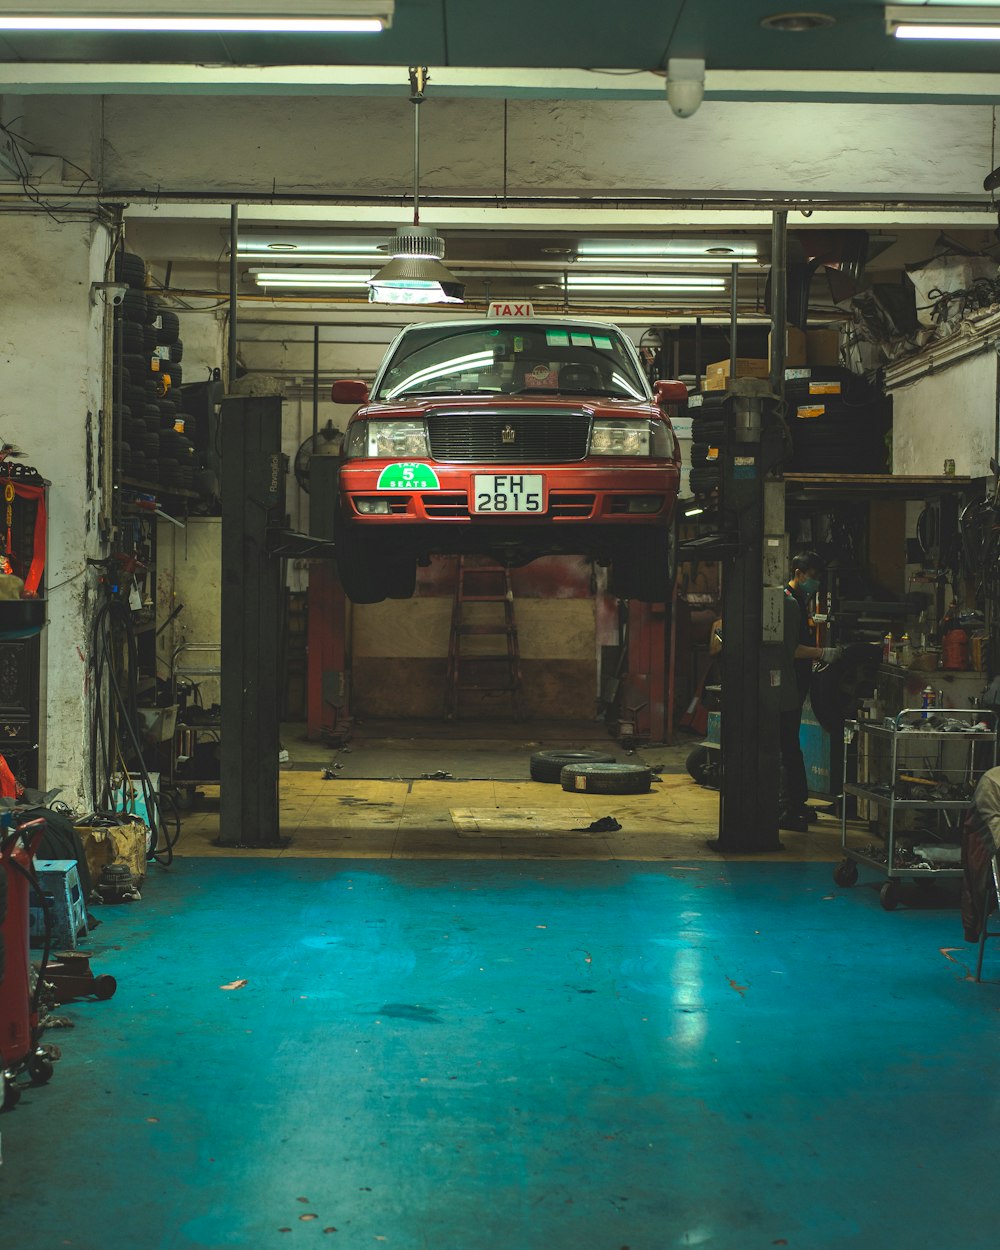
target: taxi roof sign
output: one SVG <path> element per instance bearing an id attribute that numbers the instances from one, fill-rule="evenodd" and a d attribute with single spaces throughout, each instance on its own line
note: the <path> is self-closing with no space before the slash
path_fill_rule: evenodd
<path id="1" fill-rule="evenodd" d="M 510 301 L 491 301 L 488 308 L 487 317 L 492 318 L 515 317 L 534 317 L 533 303 L 525 301 L 518 302 Z"/>

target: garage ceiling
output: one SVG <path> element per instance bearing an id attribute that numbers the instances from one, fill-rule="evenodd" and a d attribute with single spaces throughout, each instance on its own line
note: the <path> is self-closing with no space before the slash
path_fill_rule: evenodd
<path id="1" fill-rule="evenodd" d="M 544 198 L 556 194 L 532 163 L 532 142 L 553 123 L 547 103 L 537 116 L 511 105 L 511 167 L 540 203 L 514 210 L 508 194 L 508 108 L 477 127 L 461 110 L 455 154 L 433 156 L 436 137 L 448 135 L 438 111 L 428 136 L 427 183 L 450 178 L 470 203 L 449 206 L 439 190 L 432 218 L 448 236 L 448 262 L 461 272 L 473 298 L 527 294 L 556 304 L 582 238 L 654 229 L 659 237 L 719 243 L 731 232 L 749 229 L 758 262 L 740 266 L 740 305 L 761 312 L 769 214 L 716 202 L 772 179 L 778 197 L 815 178 L 833 200 L 855 198 L 876 203 L 874 212 L 838 222 L 798 213 L 797 227 L 866 227 L 873 237 L 869 257 L 890 269 L 913 257 L 891 244 L 900 224 L 878 208 L 880 182 L 850 168 L 846 180 L 830 177 L 860 145 L 879 168 L 901 164 L 901 130 L 917 128 L 905 165 L 912 172 L 914 153 L 942 145 L 934 130 L 904 108 L 879 122 L 893 142 L 880 143 L 873 129 L 862 146 L 852 123 L 784 122 L 797 146 L 783 173 L 770 172 L 766 147 L 752 143 L 753 118 L 720 112 L 679 124 L 663 105 L 663 73 L 670 57 L 704 58 L 707 66 L 706 100 L 862 103 L 993 103 L 1000 95 L 996 44 L 903 42 L 886 35 L 882 0 L 812 0 L 805 6 L 831 18 L 830 24 L 802 33 L 765 28 L 763 19 L 801 7 L 798 0 L 628 0 L 616 6 L 599 0 L 397 0 L 391 29 L 371 36 L 94 36 L 21 34 L 0 37 L 0 96 L 17 116 L 19 95 L 145 95 L 151 102 L 169 95 L 263 95 L 311 97 L 381 95 L 399 100 L 407 129 L 405 65 L 429 65 L 434 99 L 456 96 L 552 99 L 570 148 L 588 134 L 612 142 L 578 99 L 657 99 L 669 144 L 649 148 L 656 174 L 642 172 L 634 203 L 625 195 L 635 168 L 606 183 L 622 200 L 602 207 L 587 180 L 556 210 Z M 149 215 L 161 225 L 198 216 L 217 221 L 228 216 L 228 199 L 249 201 L 241 227 L 270 229 L 272 245 L 284 230 L 322 224 L 318 237 L 344 237 L 394 224 L 406 202 L 366 171 L 370 205 L 345 207 L 332 201 L 352 185 L 348 126 L 324 138 L 324 170 L 293 177 L 272 141 L 283 125 L 282 150 L 303 111 L 255 112 L 259 151 L 206 101 L 198 143 L 238 167 L 216 189 L 192 191 L 197 175 L 170 163 L 175 149 L 197 153 L 193 131 L 171 133 L 166 154 L 117 160 L 140 105 L 122 102 L 123 118 L 106 101 L 90 141 L 118 173 L 109 175 L 131 218 Z M 983 214 L 967 222 L 959 211 L 990 168 L 990 110 L 981 107 L 963 131 L 960 158 L 976 173 L 947 183 L 944 229 L 984 225 Z M 160 254 L 179 279 L 213 288 L 224 283 L 217 236 L 186 263 L 165 239 Z M 728 271 L 716 291 L 676 295 L 671 311 L 684 315 L 728 308 Z M 384 150 L 394 134 L 383 122 L 379 135 L 380 168 L 408 174 L 408 155 Z M 644 222 L 641 196 L 648 183 L 657 196 L 691 191 L 675 211 L 650 201 Z M 262 202 L 263 174 L 269 191 L 290 187 L 310 206 Z M 733 147 L 741 134 L 757 157 L 750 170 L 734 166 Z M 834 310 L 825 278 L 814 287 L 815 312 L 828 315 Z M 124 0 L 139 16 L 170 5 L 156 0 Z M 553 175 L 580 182 L 569 149 Z M 645 116 L 634 114 L 628 142 L 641 149 Z M 909 177 L 910 199 L 921 210 L 924 184 Z M 50 150 L 65 150 L 61 123 L 49 137 Z M 934 108 L 937 119 L 953 118 L 958 110 Z M 933 247 L 936 232 L 921 240 L 920 250 Z M 271 10 L 294 12 L 293 0 Z M 969 246 L 991 241 L 981 233 Z M 943 146 L 954 155 L 954 135 Z"/>
<path id="2" fill-rule="evenodd" d="M 856 73 L 996 73 L 996 45 L 900 41 L 886 35 L 882 0 L 820 0 L 808 6 L 835 19 L 828 27 L 798 33 L 762 28 L 762 19 L 800 7 L 777 0 L 629 0 L 615 7 L 604 0 L 504 0 L 502 6 L 486 0 L 397 0 L 393 27 L 377 36 L 128 35 L 10 34 L 0 38 L 0 63 L 84 63 L 115 64 L 399 66 L 418 63 L 442 67 L 544 67 L 556 69 L 657 70 L 671 57 L 702 57 L 710 70 L 845 71 Z M 151 12 L 147 2 L 134 4 L 137 15 Z"/>

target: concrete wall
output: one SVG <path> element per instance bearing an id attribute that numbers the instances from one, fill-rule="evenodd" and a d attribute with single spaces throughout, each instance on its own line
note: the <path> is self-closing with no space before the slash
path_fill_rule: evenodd
<path id="1" fill-rule="evenodd" d="M 997 357 L 994 351 L 983 352 L 893 391 L 893 473 L 898 474 L 941 474 L 945 459 L 954 459 L 957 474 L 976 476 L 989 474 L 989 459 L 995 454 L 997 422 Z"/>
<path id="2" fill-rule="evenodd" d="M 44 216 L 5 215 L 2 220 L 4 262 L 0 275 L 0 438 L 22 450 L 24 459 L 50 481 L 47 583 L 49 597 L 48 626 L 44 635 L 48 661 L 43 716 L 45 722 L 40 773 L 44 785 L 63 787 L 66 802 L 86 806 L 90 704 L 88 683 L 89 635 L 95 601 L 95 576 L 86 566 L 86 557 L 99 556 L 98 413 L 102 405 L 105 304 L 91 304 L 91 282 L 103 280 L 109 240 L 104 228 L 82 218 L 58 224 Z M 91 477 L 88 482 L 87 415 L 91 414 Z"/>
<path id="3" fill-rule="evenodd" d="M 441 719 L 445 711 L 447 663 L 457 562 L 454 558 L 437 558 L 419 575 L 416 599 L 353 607 L 352 675 L 355 711 L 360 717 Z M 591 593 L 591 563 L 579 557 L 546 557 L 513 572 L 515 615 L 521 659 L 523 710 L 530 719 L 589 720 L 596 716 L 597 662 L 595 643 L 595 601 Z M 460 714 L 468 718 L 512 720 L 513 706 L 509 695 L 466 692 L 461 695 Z M 463 620 L 470 624 L 503 624 L 503 604 L 470 603 L 463 608 Z M 477 665 L 467 659 L 465 681 L 498 684 L 506 679 L 506 664 Z M 462 657 L 505 652 L 504 635 L 465 638 Z M 466 567 L 496 568 L 488 561 L 466 560 Z"/>

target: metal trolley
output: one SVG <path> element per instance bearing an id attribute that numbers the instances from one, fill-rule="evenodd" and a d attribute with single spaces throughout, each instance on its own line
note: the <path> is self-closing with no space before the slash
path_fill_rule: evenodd
<path id="1" fill-rule="evenodd" d="M 980 775 L 997 764 L 997 715 L 984 709 L 906 710 L 884 721 L 852 721 L 846 723 L 841 812 L 841 846 L 844 857 L 832 874 L 837 885 L 846 889 L 858 882 L 858 864 L 868 865 L 886 877 L 879 899 L 886 910 L 893 910 L 900 900 L 901 881 L 962 877 L 957 849 L 963 820 Z M 873 846 L 861 850 L 847 846 L 847 798 L 852 795 L 876 815 L 874 835 L 883 841 L 884 855 Z M 848 781 L 848 745 L 857 739 L 858 781 Z M 914 849 L 922 843 L 931 843 L 930 853 L 920 854 Z M 954 846 L 950 855 L 933 850 L 947 844 Z M 927 815 L 935 817 L 928 828 Z"/>

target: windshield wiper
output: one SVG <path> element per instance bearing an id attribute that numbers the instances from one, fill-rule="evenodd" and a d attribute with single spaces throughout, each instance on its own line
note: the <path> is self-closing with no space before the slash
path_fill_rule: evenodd
<path id="1" fill-rule="evenodd" d="M 443 390 L 431 387 L 432 388 L 418 388 L 402 392 L 394 396 L 393 400 L 403 399 L 414 396 L 421 396 L 434 395 L 447 397 L 448 396 L 491 395 L 496 396 L 504 393 L 500 391 L 486 388 L 473 388 L 458 390 Z M 393 402 L 387 399 L 383 399 L 379 402 Z"/>

